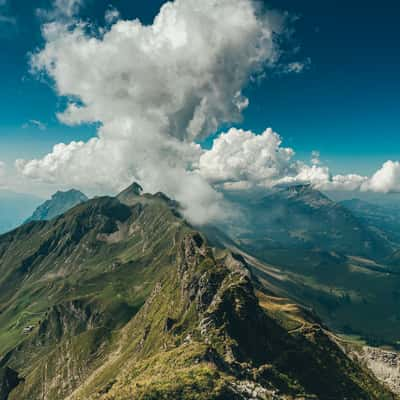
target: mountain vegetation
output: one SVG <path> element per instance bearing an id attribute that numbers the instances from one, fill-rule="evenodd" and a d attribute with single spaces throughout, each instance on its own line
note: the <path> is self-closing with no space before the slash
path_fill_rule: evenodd
<path id="1" fill-rule="evenodd" d="M 0 399 L 18 400 L 53 399 L 84 400 L 170 399 L 394 399 L 394 395 L 377 381 L 369 370 L 347 356 L 340 341 L 326 329 L 312 312 L 273 292 L 265 277 L 261 280 L 251 273 L 244 257 L 225 249 L 209 246 L 207 238 L 182 219 L 178 205 L 163 194 L 143 194 L 136 184 L 117 196 L 96 198 L 77 205 L 69 211 L 49 221 L 32 221 L 0 237 Z"/>

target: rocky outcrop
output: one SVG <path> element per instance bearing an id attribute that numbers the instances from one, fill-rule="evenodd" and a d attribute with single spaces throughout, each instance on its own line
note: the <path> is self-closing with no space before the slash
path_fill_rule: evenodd
<path id="1" fill-rule="evenodd" d="M 380 381 L 387 385 L 394 393 L 400 395 L 400 355 L 398 352 L 390 351 L 367 346 L 363 346 L 361 352 L 355 353 L 358 359 L 370 369 Z"/>

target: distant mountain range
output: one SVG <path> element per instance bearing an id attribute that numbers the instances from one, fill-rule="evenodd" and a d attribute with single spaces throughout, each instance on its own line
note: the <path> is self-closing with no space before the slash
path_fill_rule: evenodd
<path id="1" fill-rule="evenodd" d="M 219 227 L 246 250 L 262 258 L 271 249 L 304 249 L 343 253 L 349 255 L 366 257 L 379 260 L 383 259 L 392 253 L 394 249 L 392 245 L 373 229 L 370 228 L 364 219 L 359 217 L 341 204 L 333 201 L 317 190 L 308 185 L 299 185 L 279 189 L 266 196 L 241 202 L 233 199 L 234 215 L 228 222 L 222 223 Z"/>
<path id="2" fill-rule="evenodd" d="M 372 229 L 382 237 L 391 242 L 392 242 L 395 247 L 400 247 L 400 206 L 390 205 L 381 205 L 375 204 L 358 199 L 344 200 L 340 203 L 351 211 L 356 216 L 361 219 Z"/>
<path id="3" fill-rule="evenodd" d="M 139 185 L 133 185 L 116 197 L 102 197 L 82 202 L 58 217 L 47 221 L 32 221 L 0 237 L 0 399 L 14 400 L 61 399 L 79 400 L 166 399 L 200 400 L 279 399 L 363 400 L 394 399 L 394 395 L 376 379 L 366 367 L 347 355 L 347 347 L 352 345 L 329 332 L 312 310 L 299 305 L 281 294 L 287 287 L 275 283 L 286 279 L 278 268 L 270 270 L 261 261 L 246 255 L 251 264 L 240 253 L 220 247 L 210 247 L 205 236 L 186 222 L 180 215 L 179 205 L 163 194 L 143 194 Z M 323 196 L 315 203 L 314 199 L 306 207 L 331 207 Z M 284 198 L 298 198 L 299 193 L 287 193 Z M 310 200 L 308 188 L 300 194 Z M 257 232 L 263 231 L 260 222 Z M 232 247 L 236 241 L 229 238 Z"/>
<path id="4" fill-rule="evenodd" d="M 79 204 L 88 200 L 88 197 L 80 191 L 73 189 L 66 191 L 58 191 L 48 200 L 36 208 L 35 212 L 24 222 L 49 220 L 54 218 L 64 213 L 73 207 Z"/>

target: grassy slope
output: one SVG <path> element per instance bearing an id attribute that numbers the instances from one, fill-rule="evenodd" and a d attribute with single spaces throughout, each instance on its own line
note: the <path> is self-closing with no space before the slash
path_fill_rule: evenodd
<path id="1" fill-rule="evenodd" d="M 224 252 L 216 254 L 206 246 L 204 239 L 190 228 L 177 214 L 172 204 L 162 196 L 131 196 L 120 197 L 124 204 L 113 198 L 99 198 L 78 206 L 66 214 L 52 221 L 28 224 L 0 238 L 0 371 L 16 371 L 24 379 L 11 393 L 8 399 L 65 399 L 69 394 L 71 399 L 151 399 L 170 398 L 183 399 L 240 398 L 251 387 L 267 399 L 275 389 L 288 398 L 304 393 L 314 394 L 323 399 L 383 399 L 392 397 L 368 373 L 348 359 L 323 330 L 298 311 L 280 308 L 260 293 L 262 307 L 260 307 L 248 274 L 241 261 Z M 32 332 L 25 336 L 22 331 L 28 324 L 33 326 Z M 6 396 L 3 387 L 0 394 Z"/>
<path id="2" fill-rule="evenodd" d="M 268 282 L 281 290 L 281 294 L 289 296 L 302 304 L 312 306 L 318 315 L 333 329 L 343 333 L 360 335 L 372 345 L 379 345 L 388 344 L 396 347 L 399 340 L 400 320 L 399 308 L 400 304 L 400 275 L 394 273 L 388 268 L 365 259 L 342 257 L 328 253 L 301 251 L 295 252 L 285 249 L 266 252 L 262 255 L 264 262 L 256 265 L 254 271 Z"/>

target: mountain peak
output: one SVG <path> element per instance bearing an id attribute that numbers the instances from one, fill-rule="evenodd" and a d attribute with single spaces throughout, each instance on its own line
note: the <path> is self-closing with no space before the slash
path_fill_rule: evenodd
<path id="1" fill-rule="evenodd" d="M 276 193 L 280 197 L 284 196 L 284 198 L 297 200 L 298 199 L 311 205 L 316 205 L 332 203 L 332 201 L 321 192 L 313 187 L 311 184 L 296 184 L 298 185 L 287 186 L 279 188 Z"/>
<path id="2" fill-rule="evenodd" d="M 60 190 L 55 192 L 51 197 L 52 200 L 62 198 L 68 198 L 70 199 L 74 197 L 75 198 L 79 198 L 83 201 L 87 201 L 88 199 L 86 195 L 80 191 L 76 189 L 71 189 L 66 191 L 62 191 Z"/>
<path id="3" fill-rule="evenodd" d="M 54 218 L 64 213 L 73 207 L 79 204 L 88 200 L 88 198 L 85 194 L 78 190 L 74 189 L 72 189 L 65 191 L 58 191 L 53 194 L 50 199 L 41 204 L 34 212 L 30 218 L 26 222 L 36 221 L 43 220 L 49 220 Z"/>
<path id="4" fill-rule="evenodd" d="M 296 184 L 298 185 L 287 186 L 286 189 L 289 193 L 294 193 L 298 194 L 303 193 L 308 193 L 314 190 L 311 184 Z"/>
<path id="5" fill-rule="evenodd" d="M 130 205 L 131 205 L 137 202 L 138 198 L 142 195 L 143 190 L 142 186 L 138 183 L 137 182 L 133 182 L 132 184 L 122 191 L 116 196 L 119 201 L 125 204 Z"/>

